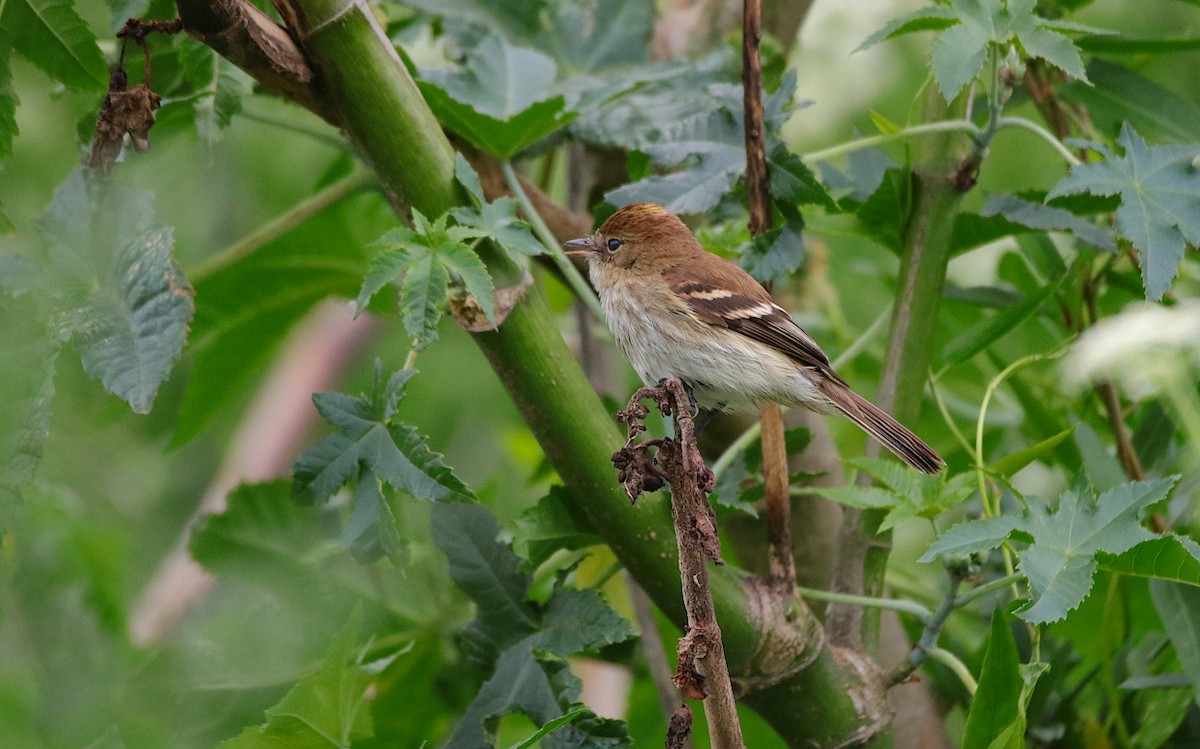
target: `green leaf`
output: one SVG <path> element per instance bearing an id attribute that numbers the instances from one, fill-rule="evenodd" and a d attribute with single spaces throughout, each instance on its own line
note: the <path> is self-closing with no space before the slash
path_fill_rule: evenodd
<path id="1" fill-rule="evenodd" d="M 349 748 L 353 741 L 372 737 L 374 732 L 369 705 L 364 694 L 372 677 L 361 667 L 365 649 L 357 647 L 356 642 L 362 626 L 362 606 L 355 608 L 346 626 L 333 638 L 319 669 L 301 679 L 278 704 L 266 710 L 267 724 L 247 729 L 237 737 L 221 743 L 220 749 L 341 749 Z"/>
<path id="2" fill-rule="evenodd" d="M 1016 304 L 983 319 L 954 336 L 946 345 L 942 351 L 943 367 L 951 367 L 966 361 L 1018 327 L 1022 323 L 1037 313 L 1044 303 L 1057 292 L 1067 278 L 1065 274 L 1054 278 L 1035 293 L 1027 295 Z"/>
<path id="3" fill-rule="evenodd" d="M 1027 577 L 1032 595 L 1030 605 L 1019 616 L 1033 623 L 1046 623 L 1059 620 L 1081 603 L 1090 593 L 1097 564 L 1096 554 L 1121 555 L 1146 542 L 1162 543 L 1160 539 L 1141 526 L 1140 519 L 1148 507 L 1164 499 L 1177 480 L 1173 477 L 1152 481 L 1123 483 L 1096 496 L 1095 490 L 1081 477 L 1061 497 L 1056 511 L 1052 512 L 1044 500 L 1030 496 L 1024 515 L 1020 518 L 1008 515 L 964 523 L 942 534 L 919 561 L 927 562 L 939 557 L 958 556 L 995 548 L 1017 530 L 1033 540 L 1028 547 L 1017 552 L 1020 571 Z M 1152 564 L 1142 563 L 1138 569 L 1143 573 L 1152 570 Z"/>
<path id="4" fill-rule="evenodd" d="M 1151 581 L 1150 586 L 1151 596 L 1178 658 L 1193 687 L 1193 697 L 1200 705 L 1200 589 L 1163 581 Z"/>
<path id="5" fill-rule="evenodd" d="M 990 636 L 977 688 L 967 717 L 961 749 L 991 749 L 995 747 L 1023 746 L 1023 739 L 1025 723 L 1021 697 L 1024 684 L 1020 670 L 1020 661 L 1009 623 L 1002 610 L 998 608 L 993 613 Z M 997 744 L 996 740 L 1002 736 L 1009 736 L 1007 741 Z"/>
<path id="6" fill-rule="evenodd" d="M 940 534 L 923 556 L 917 560 L 927 564 L 938 559 L 951 559 L 994 549 L 1010 537 L 1021 525 L 1021 518 L 1009 515 L 1002 515 L 997 517 L 987 518 L 961 523 Z"/>
<path id="7" fill-rule="evenodd" d="M 458 224 L 478 231 L 480 236 L 487 236 L 511 253 L 528 256 L 535 256 L 545 253 L 545 247 L 531 233 L 529 224 L 517 217 L 518 202 L 511 198 L 503 197 L 489 203 L 486 199 L 478 175 L 461 154 L 456 154 L 456 179 L 468 192 L 474 205 L 451 208 L 450 214 Z"/>
<path id="8" fill-rule="evenodd" d="M 1200 139 L 1200 109 L 1195 104 L 1134 71 L 1106 60 L 1094 59 L 1088 64 L 1088 74 L 1095 85 L 1087 86 L 1071 83 L 1061 88 L 1064 98 L 1086 107 L 1092 120 L 1100 131 L 1115 136 L 1126 122 L 1148 137 L 1164 141 L 1195 142 Z"/>
<path id="9" fill-rule="evenodd" d="M 14 298 L 0 291 L 0 329 L 4 334 L 0 338 L 0 400 L 5 405 L 0 410 L 0 534 L 7 530 L 13 505 L 20 497 L 20 487 L 32 479 L 42 459 L 43 447 L 49 432 L 55 392 L 54 382 L 55 364 L 61 346 L 42 321 L 42 312 L 29 293 Z"/>
<path id="10" fill-rule="evenodd" d="M 451 577 L 477 604 L 478 616 L 463 638 L 495 668 L 459 721 L 446 746 L 472 748 L 492 745 L 499 718 L 511 712 L 521 712 L 541 726 L 570 711 L 581 687 L 577 679 L 569 673 L 564 658 L 582 651 L 590 651 L 631 638 L 634 634 L 629 624 L 610 609 L 595 590 L 555 589 L 543 607 L 526 600 L 532 578 L 521 570 L 522 561 L 499 539 L 500 528 L 491 512 L 479 504 L 438 504 L 432 509 L 431 528 L 435 542 L 449 557 Z M 608 737 L 600 745 L 573 735 L 571 746 L 628 746 L 628 739 L 610 723 L 596 720 L 589 713 L 574 726 L 587 725 L 593 736 Z"/>
<path id="11" fill-rule="evenodd" d="M 1003 476 L 1011 476 L 1030 464 L 1053 451 L 1073 434 L 1075 427 L 1071 427 L 1035 444 L 1004 457 L 992 463 L 992 469 Z"/>
<path id="12" fill-rule="evenodd" d="M 1104 157 L 1104 162 L 1076 166 L 1049 192 L 1048 197 L 1085 192 L 1097 195 L 1121 195 L 1121 204 L 1116 213 L 1118 231 L 1138 249 L 1147 298 L 1158 301 L 1168 289 L 1182 259 L 1186 244 L 1200 244 L 1200 176 L 1192 162 L 1200 151 L 1200 144 L 1149 146 L 1128 123 L 1123 128 L 1117 141 L 1125 153 L 1120 157 L 1103 145 L 1092 144 Z"/>
<path id="13" fill-rule="evenodd" d="M 291 499 L 289 482 L 283 480 L 257 485 L 242 484 L 229 494 L 226 509 L 220 514 L 206 516 L 191 535 L 189 550 L 193 558 L 210 572 L 223 578 L 246 580 L 268 590 L 277 590 L 280 581 L 311 580 L 311 572 L 305 569 L 302 553 L 328 543 L 319 526 L 314 508 L 297 503 Z"/>
<path id="14" fill-rule="evenodd" d="M 249 75 L 224 58 L 210 51 L 211 57 L 209 79 L 199 87 L 200 94 L 193 104 L 197 133 L 201 140 L 210 148 L 217 143 L 235 115 L 241 112 L 244 98 L 252 92 L 253 82 Z"/>
<path id="15" fill-rule="evenodd" d="M 601 543 L 600 539 L 591 528 L 576 520 L 568 509 L 567 490 L 560 485 L 556 485 L 532 507 L 523 512 L 517 520 L 516 542 L 535 569 L 559 550 L 576 550 Z"/>
<path id="16" fill-rule="evenodd" d="M 106 390 L 128 402 L 135 412 L 148 413 L 161 383 L 166 379 L 185 342 L 194 307 L 192 289 L 173 262 L 173 230 L 159 224 L 153 213 L 153 196 L 149 192 L 128 190 L 113 183 L 90 181 L 82 169 L 77 169 L 56 191 L 51 205 L 37 221 L 38 230 L 50 247 L 50 261 L 62 275 L 73 278 L 72 291 L 59 299 L 68 330 L 88 374 L 100 380 Z"/>
<path id="17" fill-rule="evenodd" d="M 858 52 L 869 48 L 883 41 L 916 32 L 932 30 L 943 30 L 959 22 L 953 10 L 944 6 L 934 5 L 911 12 L 893 20 L 867 37 L 853 52 Z"/>
<path id="18" fill-rule="evenodd" d="M 532 577 L 522 570 L 522 560 L 513 553 L 507 545 L 499 541 L 500 527 L 494 516 L 485 506 L 463 503 L 435 507 L 431 517 L 431 533 L 434 543 L 445 553 L 450 564 L 450 575 L 456 585 L 477 604 L 477 617 L 471 628 L 471 643 L 489 650 L 491 659 L 498 657 L 498 653 L 532 634 L 538 628 L 538 616 L 533 604 L 526 600 L 532 583 Z"/>
<path id="19" fill-rule="evenodd" d="M 424 348 L 437 339 L 437 326 L 449 297 L 448 291 L 449 275 L 444 265 L 431 253 L 410 260 L 405 270 L 405 279 L 400 288 L 400 312 L 407 331 L 414 339 L 414 348 L 419 350 Z"/>
<path id="20" fill-rule="evenodd" d="M 1087 82 L 1087 74 L 1075 45 L 1063 35 L 1051 29 L 1053 25 L 1045 19 L 1034 15 L 1035 0 L 1009 0 L 1002 4 L 1001 0 L 951 0 L 952 11 L 959 22 L 943 31 L 933 48 L 932 69 L 940 90 L 947 101 L 952 100 L 981 70 L 989 47 L 993 45 L 1003 46 L 1015 40 L 1023 47 L 1029 57 L 1041 58 L 1080 81 Z"/>
<path id="21" fill-rule="evenodd" d="M 414 347 L 420 350 L 437 338 L 437 326 L 449 296 L 450 273 L 454 273 L 466 292 L 473 295 L 490 320 L 493 315 L 494 288 L 485 266 L 463 240 L 467 238 L 485 236 L 486 230 L 471 226 L 446 227 L 448 213 L 431 223 L 414 208 L 412 229 L 404 228 L 392 230 L 379 239 L 374 245 L 383 249 L 371 261 L 356 302 L 359 311 L 364 309 L 372 296 L 386 284 L 400 281 L 399 307 L 407 331 L 414 338 Z"/>
<path id="22" fill-rule="evenodd" d="M 400 536 L 396 526 L 396 520 L 391 508 L 381 490 L 379 479 L 373 474 L 365 474 L 360 476 L 354 492 L 355 499 L 352 511 L 343 530 L 343 543 L 358 564 L 369 564 L 386 555 L 397 567 L 407 563 L 409 556 L 407 542 Z"/>
<path id="23" fill-rule="evenodd" d="M 496 35 L 490 35 L 471 50 L 463 67 L 454 71 L 430 70 L 423 73 L 420 87 L 431 108 L 444 124 L 480 148 L 501 159 L 508 159 L 553 132 L 569 124 L 579 114 L 568 109 L 564 95 L 553 95 L 551 91 L 557 72 L 553 59 L 537 50 L 514 45 Z"/>
<path id="24" fill-rule="evenodd" d="M 914 472 L 896 461 L 877 459 L 857 459 L 849 463 L 870 475 L 891 493 L 891 510 L 881 523 L 881 529 L 889 529 L 901 522 L 916 517 L 931 519 L 965 501 L 975 490 L 976 479 L 969 472 L 947 478 Z M 879 497 L 863 495 L 860 499 L 874 502 Z"/>
<path id="25" fill-rule="evenodd" d="M 17 51 L 52 77 L 73 90 L 103 92 L 108 86 L 108 67 L 94 37 L 83 20 L 76 12 L 72 0 L 7 0 L 0 15 L 0 26 L 8 40 Z"/>
<path id="26" fill-rule="evenodd" d="M 1066 231 L 1071 233 L 1079 240 L 1093 247 L 1110 252 L 1116 252 L 1116 244 L 1111 232 L 1064 209 L 1026 200 L 1014 195 L 990 196 L 980 214 L 985 217 L 1000 215 L 1012 222 L 1034 229 L 1053 231 Z"/>
<path id="27" fill-rule="evenodd" d="M 1200 587 L 1200 544 L 1185 536 L 1167 533 L 1141 543 L 1119 555 L 1100 553 L 1098 559 L 1100 567 L 1108 571 L 1139 577 L 1152 578 Z"/>
<path id="28" fill-rule="evenodd" d="M 581 707 L 574 709 L 567 713 L 559 717 L 549 721 L 536 732 L 525 740 L 513 745 L 510 749 L 528 749 L 534 746 L 543 738 L 553 731 L 573 721 L 578 717 L 588 712 L 586 708 Z"/>
<path id="29" fill-rule="evenodd" d="M 12 84 L 11 70 L 9 64 L 9 53 L 10 49 L 5 40 L 0 39 L 0 159 L 12 155 L 12 143 L 14 138 L 19 132 L 15 114 L 17 105 L 19 101 Z M 0 231 L 11 231 L 11 224 L 0 210 Z"/>
<path id="30" fill-rule="evenodd" d="M 640 0 L 596 0 L 588 3 L 556 3 L 550 19 L 550 31 L 545 36 L 534 40 L 537 47 L 550 52 L 569 69 L 580 71 L 597 71 L 621 66 L 642 65 L 647 60 L 655 13 L 653 4 Z"/>
<path id="31" fill-rule="evenodd" d="M 491 29 L 498 29 L 510 37 L 518 39 L 527 38 L 537 33 L 541 27 L 540 15 L 548 6 L 547 0 L 410 0 L 407 4 L 435 15 L 466 20 Z"/>
<path id="32" fill-rule="evenodd" d="M 431 451 L 413 427 L 393 422 L 394 410 L 405 382 L 414 374 L 414 370 L 402 370 L 385 383 L 378 371 L 372 393 L 355 398 L 337 393 L 318 393 L 313 396 L 314 403 L 323 417 L 339 430 L 299 456 L 294 469 L 294 494 L 307 502 L 323 503 L 344 485 L 366 475 L 374 475 L 382 482 L 417 499 L 436 501 L 473 501 L 473 494 L 442 461 L 440 455 Z"/>
<path id="33" fill-rule="evenodd" d="M 181 414 L 173 442 L 179 446 L 201 433 L 214 417 L 254 387 L 254 377 L 263 375 L 288 333 L 320 302 L 329 298 L 352 298 L 360 286 L 366 261 L 364 249 L 368 236 L 394 221 L 374 199 L 339 203 L 242 259 L 196 282 L 198 303 L 188 352 L 194 357 Z"/>

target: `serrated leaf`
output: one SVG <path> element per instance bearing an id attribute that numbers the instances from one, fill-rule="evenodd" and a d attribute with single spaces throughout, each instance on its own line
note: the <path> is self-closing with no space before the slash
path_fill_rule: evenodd
<path id="1" fill-rule="evenodd" d="M 372 737 L 374 732 L 370 709 L 364 692 L 372 677 L 361 667 L 365 649 L 357 647 L 357 639 L 362 626 L 362 608 L 356 607 L 345 627 L 333 638 L 319 669 L 299 680 L 280 702 L 265 711 L 267 724 L 247 729 L 239 737 L 220 743 L 220 749 L 278 749 L 282 746 L 304 749 L 343 749 L 351 746 L 352 741 Z"/>
<path id="2" fill-rule="evenodd" d="M 900 522 L 915 517 L 931 519 L 966 500 L 975 491 L 974 480 L 969 473 L 958 474 L 952 477 L 932 476 L 911 471 L 896 461 L 877 459 L 858 459 L 850 462 L 853 466 L 867 473 L 888 489 L 892 500 L 888 505 L 892 508 L 881 524 L 881 529 L 891 528 Z"/>
<path id="3" fill-rule="evenodd" d="M 951 0 L 953 15 L 959 22 L 942 32 L 932 51 L 932 72 L 946 101 L 952 100 L 980 72 L 989 47 L 993 45 L 1005 45 L 1015 40 L 1023 46 L 1028 56 L 1043 59 L 1080 81 L 1087 82 L 1087 75 L 1076 47 L 1068 38 L 1054 30 L 1051 23 L 1033 13 L 1036 3 L 1028 0 Z"/>
<path id="4" fill-rule="evenodd" d="M 421 350 L 437 339 L 437 326 L 449 297 L 448 290 L 449 276 L 444 266 L 432 255 L 426 255 L 415 259 L 407 266 L 404 281 L 400 288 L 400 311 L 406 330 L 414 339 L 414 349 Z"/>
<path id="5" fill-rule="evenodd" d="M 1082 478 L 1062 495 L 1056 511 L 1051 512 L 1045 500 L 1030 497 L 1022 517 L 1003 516 L 964 523 L 942 534 L 920 560 L 924 561 L 988 550 L 997 546 L 1017 531 L 1027 535 L 1033 543 L 1018 552 L 1019 568 L 1029 582 L 1031 593 L 1030 605 L 1018 615 L 1032 623 L 1046 623 L 1059 620 L 1081 603 L 1091 590 L 1097 565 L 1097 554 L 1121 555 L 1146 542 L 1162 542 L 1140 525 L 1140 518 L 1149 506 L 1163 499 L 1177 480 L 1177 476 L 1153 481 L 1123 483 L 1096 496 L 1094 489 Z"/>
<path id="6" fill-rule="evenodd" d="M 963 522 L 940 534 L 918 561 L 924 563 L 928 563 L 940 558 L 948 559 L 990 550 L 997 547 L 1011 536 L 1021 525 L 1020 518 L 1008 515 Z"/>
<path id="7" fill-rule="evenodd" d="M 753 277 L 761 282 L 772 281 L 794 273 L 801 265 L 804 255 L 804 245 L 802 235 L 789 224 L 783 224 L 753 239 L 742 252 L 739 258 L 740 265 Z"/>
<path id="8" fill-rule="evenodd" d="M 1071 232 L 1077 239 L 1098 249 L 1112 252 L 1116 252 L 1116 244 L 1110 231 L 1085 220 L 1066 210 L 1026 200 L 1014 195 L 990 196 L 980 214 L 985 217 L 1000 215 L 1011 221 L 1034 229 Z"/>
<path id="9" fill-rule="evenodd" d="M 508 159 L 553 132 L 569 124 L 579 113 L 568 109 L 564 95 L 553 95 L 552 86 L 558 72 L 553 59 L 537 50 L 514 45 L 496 35 L 489 35 L 471 50 L 462 68 L 452 71 L 431 70 L 424 73 L 420 85 L 423 94 L 438 118 L 450 128 L 493 156 Z"/>
<path id="10" fill-rule="evenodd" d="M 1182 259 L 1186 244 L 1200 244 L 1200 174 L 1192 161 L 1200 152 L 1200 144 L 1150 146 L 1126 123 L 1116 142 L 1125 150 L 1121 157 L 1098 143 L 1093 146 L 1105 157 L 1103 162 L 1075 166 L 1050 192 L 1047 198 L 1083 192 L 1099 195 L 1121 195 L 1121 204 L 1117 211 L 1117 230 L 1139 250 L 1147 299 L 1158 300 L 1167 291 Z"/>
<path id="11" fill-rule="evenodd" d="M 989 639 L 977 688 L 967 717 L 962 744 L 963 749 L 991 749 L 999 736 L 1016 733 L 1017 746 L 1023 745 L 1024 713 L 1021 704 L 1023 682 L 1020 670 L 1020 661 L 1008 620 L 1001 609 L 997 608 L 993 614 Z M 1003 742 L 1000 747 L 1013 746 Z"/>
<path id="12" fill-rule="evenodd" d="M 1095 499 L 1089 486 L 1085 489 L 1077 485 L 1063 494 L 1056 512 L 1051 514 L 1044 502 L 1032 499 L 1021 527 L 1034 537 L 1034 544 L 1020 554 L 1020 569 L 1027 577 L 1034 597 L 1031 606 L 1020 615 L 1031 622 L 1042 623 L 1060 619 L 1080 603 L 1090 590 L 1096 566 L 1095 557 L 1098 551 L 1120 555 L 1142 542 L 1155 539 L 1138 521 L 1140 514 L 1150 505 L 1162 499 L 1176 482 L 1175 478 L 1127 483 L 1105 492 Z"/>
<path id="13" fill-rule="evenodd" d="M 1200 544 L 1185 536 L 1168 533 L 1143 542 L 1121 554 L 1114 555 L 1101 552 L 1098 557 L 1099 566 L 1104 570 L 1132 576 L 1152 578 L 1200 587 Z"/>
<path id="14" fill-rule="evenodd" d="M 397 530 L 395 516 L 381 490 L 378 478 L 373 474 L 361 475 L 355 488 L 353 509 L 343 529 L 343 543 L 358 564 L 369 564 L 385 556 L 398 566 L 404 565 L 408 559 L 408 546 Z"/>
<path id="15" fill-rule="evenodd" d="M 588 3 L 557 3 L 551 16 L 549 32 L 538 47 L 549 51 L 570 68 L 577 71 L 596 71 L 619 66 L 641 65 L 647 60 L 655 15 L 654 5 L 643 0 L 596 0 Z"/>
<path id="16" fill-rule="evenodd" d="M 148 413 L 161 383 L 169 376 L 173 363 L 180 356 L 194 309 L 192 288 L 173 262 L 173 230 L 159 224 L 153 213 L 153 196 L 149 192 L 128 190 L 113 183 L 92 181 L 78 168 L 56 192 L 51 207 L 37 220 L 38 231 L 50 246 L 50 262 L 58 266 L 58 272 L 75 280 L 74 290 L 59 299 L 67 328 L 88 374 L 100 380 L 106 390 L 128 402 L 135 412 Z"/>
<path id="17" fill-rule="evenodd" d="M 1178 658 L 1193 687 L 1193 698 L 1200 706 L 1200 590 L 1164 581 L 1150 581 L 1151 596 Z"/>
<path id="18" fill-rule="evenodd" d="M 959 21 L 952 8 L 934 5 L 911 12 L 893 20 L 874 32 L 857 47 L 854 52 L 863 51 L 885 40 L 920 31 L 945 29 Z"/>
<path id="19" fill-rule="evenodd" d="M 517 520 L 516 543 L 535 568 L 543 563 L 553 554 L 561 549 L 574 550 L 598 544 L 600 540 L 593 530 L 580 523 L 570 512 L 564 495 L 568 492 L 564 487 L 556 485 L 532 507 L 523 512 Z"/>
<path id="20" fill-rule="evenodd" d="M 541 726 L 568 711 L 579 694 L 580 682 L 570 673 L 562 659 L 584 650 L 592 650 L 633 637 L 632 627 L 606 605 L 595 590 L 556 589 L 542 608 L 526 599 L 532 578 L 521 570 L 521 560 L 498 538 L 500 527 L 488 509 L 474 504 L 435 505 L 432 515 L 432 537 L 450 561 L 452 579 L 477 603 L 478 616 L 468 632 L 476 644 L 482 644 L 495 668 L 457 724 L 446 746 L 473 749 L 494 744 L 494 731 L 501 716 L 516 711 L 524 714 Z M 613 746 L 628 745 L 619 739 Z M 594 746 L 580 742 L 576 746 Z"/>
<path id="21" fill-rule="evenodd" d="M 513 553 L 507 545 L 499 541 L 500 527 L 493 514 L 484 506 L 464 503 L 435 506 L 431 515 L 431 534 L 434 542 L 446 555 L 450 565 L 450 575 L 456 585 L 476 603 L 478 615 L 472 627 L 485 638 L 494 658 L 501 651 L 533 633 L 538 627 L 537 614 L 532 604 L 526 600 L 532 583 L 532 577 L 522 570 L 522 560 Z"/>
<path id="22" fill-rule="evenodd" d="M 846 506 L 864 509 L 875 509 L 890 508 L 896 504 L 896 499 L 891 491 L 875 486 L 868 487 L 858 486 L 835 486 L 833 487 L 809 487 L 805 489 L 806 493 L 814 494 Z"/>
<path id="23" fill-rule="evenodd" d="M 302 454 L 294 466 L 294 493 L 305 501 L 323 503 L 345 484 L 370 473 L 393 488 L 421 500 L 458 502 L 475 500 L 473 494 L 442 461 L 440 455 L 431 451 L 413 427 L 393 422 L 391 412 L 400 396 L 398 391 L 412 371 L 406 371 L 404 376 L 390 379 L 385 386 L 377 373 L 373 394 L 353 397 L 337 393 L 316 393 L 312 398 L 322 416 L 339 430 Z"/>
<path id="24" fill-rule="evenodd" d="M 458 207 L 451 209 L 450 214 L 460 225 L 475 228 L 510 252 L 529 257 L 540 255 L 546 252 L 544 245 L 533 236 L 528 223 L 517 217 L 517 202 L 511 198 L 503 197 L 490 203 L 484 202 L 477 208 Z"/>
<path id="25" fill-rule="evenodd" d="M 477 206 L 486 203 L 486 198 L 478 174 L 462 154 L 455 152 L 455 179 L 467 192 Z"/>
<path id="26" fill-rule="evenodd" d="M 3 6 L 0 24 L 13 48 L 52 77 L 73 90 L 103 92 L 108 86 L 108 67 L 93 35 L 83 20 L 77 13 L 71 0 L 7 0 Z"/>

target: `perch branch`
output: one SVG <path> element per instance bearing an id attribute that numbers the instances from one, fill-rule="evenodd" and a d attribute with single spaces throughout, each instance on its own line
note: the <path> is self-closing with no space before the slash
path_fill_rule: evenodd
<path id="1" fill-rule="evenodd" d="M 713 487 L 713 475 L 701 457 L 696 444 L 689 397 L 681 381 L 669 378 L 656 387 L 639 389 L 616 418 L 627 425 L 627 444 L 612 457 L 632 502 L 647 488 L 661 486 L 664 480 L 671 485 L 672 512 L 678 549 L 683 598 L 687 619 L 685 634 L 678 644 L 678 666 L 673 680 L 685 697 L 703 700 L 713 748 L 720 749 L 745 749 L 721 636 L 709 584 L 706 559 L 723 565 L 714 512 L 706 497 Z M 637 443 L 638 435 L 647 428 L 640 422 L 650 413 L 641 400 L 652 399 L 664 416 L 673 416 L 674 438 L 651 439 Z"/>

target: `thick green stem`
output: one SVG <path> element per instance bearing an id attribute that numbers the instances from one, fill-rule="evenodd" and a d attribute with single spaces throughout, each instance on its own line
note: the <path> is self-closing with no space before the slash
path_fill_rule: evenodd
<path id="1" fill-rule="evenodd" d="M 574 510 L 585 517 L 661 609 L 680 625 L 685 622 L 669 508 L 661 496 L 645 497 L 632 507 L 619 486 L 608 456 L 625 441 L 559 334 L 556 321 L 537 289 L 527 292 L 495 331 L 473 334 L 568 489 Z M 458 203 L 460 196 L 453 180 L 453 151 L 409 75 L 363 3 L 343 0 L 295 0 L 291 22 L 345 131 L 374 168 L 395 208 L 412 206 L 433 217 Z M 870 737 L 886 722 L 880 675 L 852 655 L 838 658 L 816 637 L 817 625 L 799 608 L 728 567 L 713 568 L 710 583 L 725 639 L 727 657 L 735 682 L 746 698 L 791 746 L 832 746 Z M 486 258 L 494 262 L 493 272 L 507 270 L 501 259 Z M 501 275 L 497 286 L 513 287 Z"/>
<path id="2" fill-rule="evenodd" d="M 950 133 L 921 140 L 915 156 L 911 181 L 911 209 L 902 238 L 902 256 L 888 352 L 876 402 L 901 422 L 911 424 L 918 417 L 934 348 L 934 336 L 951 247 L 954 221 L 960 209 L 963 195 L 952 179 L 955 169 L 956 138 Z M 891 548 L 891 533 L 878 531 L 886 511 L 847 510 L 840 537 L 840 554 L 834 578 L 834 591 L 881 598 L 886 567 Z M 869 653 L 877 653 L 880 623 L 879 610 L 833 603 L 827 614 L 827 633 L 834 643 L 865 646 Z M 937 90 L 929 89 L 925 115 L 928 120 L 941 120 L 948 109 Z M 872 440 L 866 453 L 873 458 L 879 454 L 880 446 Z"/>

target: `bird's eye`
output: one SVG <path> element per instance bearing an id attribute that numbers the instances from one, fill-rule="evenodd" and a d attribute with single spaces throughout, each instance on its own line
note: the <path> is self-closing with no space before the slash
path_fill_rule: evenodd
<path id="1" fill-rule="evenodd" d="M 622 246 L 623 242 L 619 239 L 614 238 L 607 241 L 607 248 L 609 252 L 615 252 Z"/>

